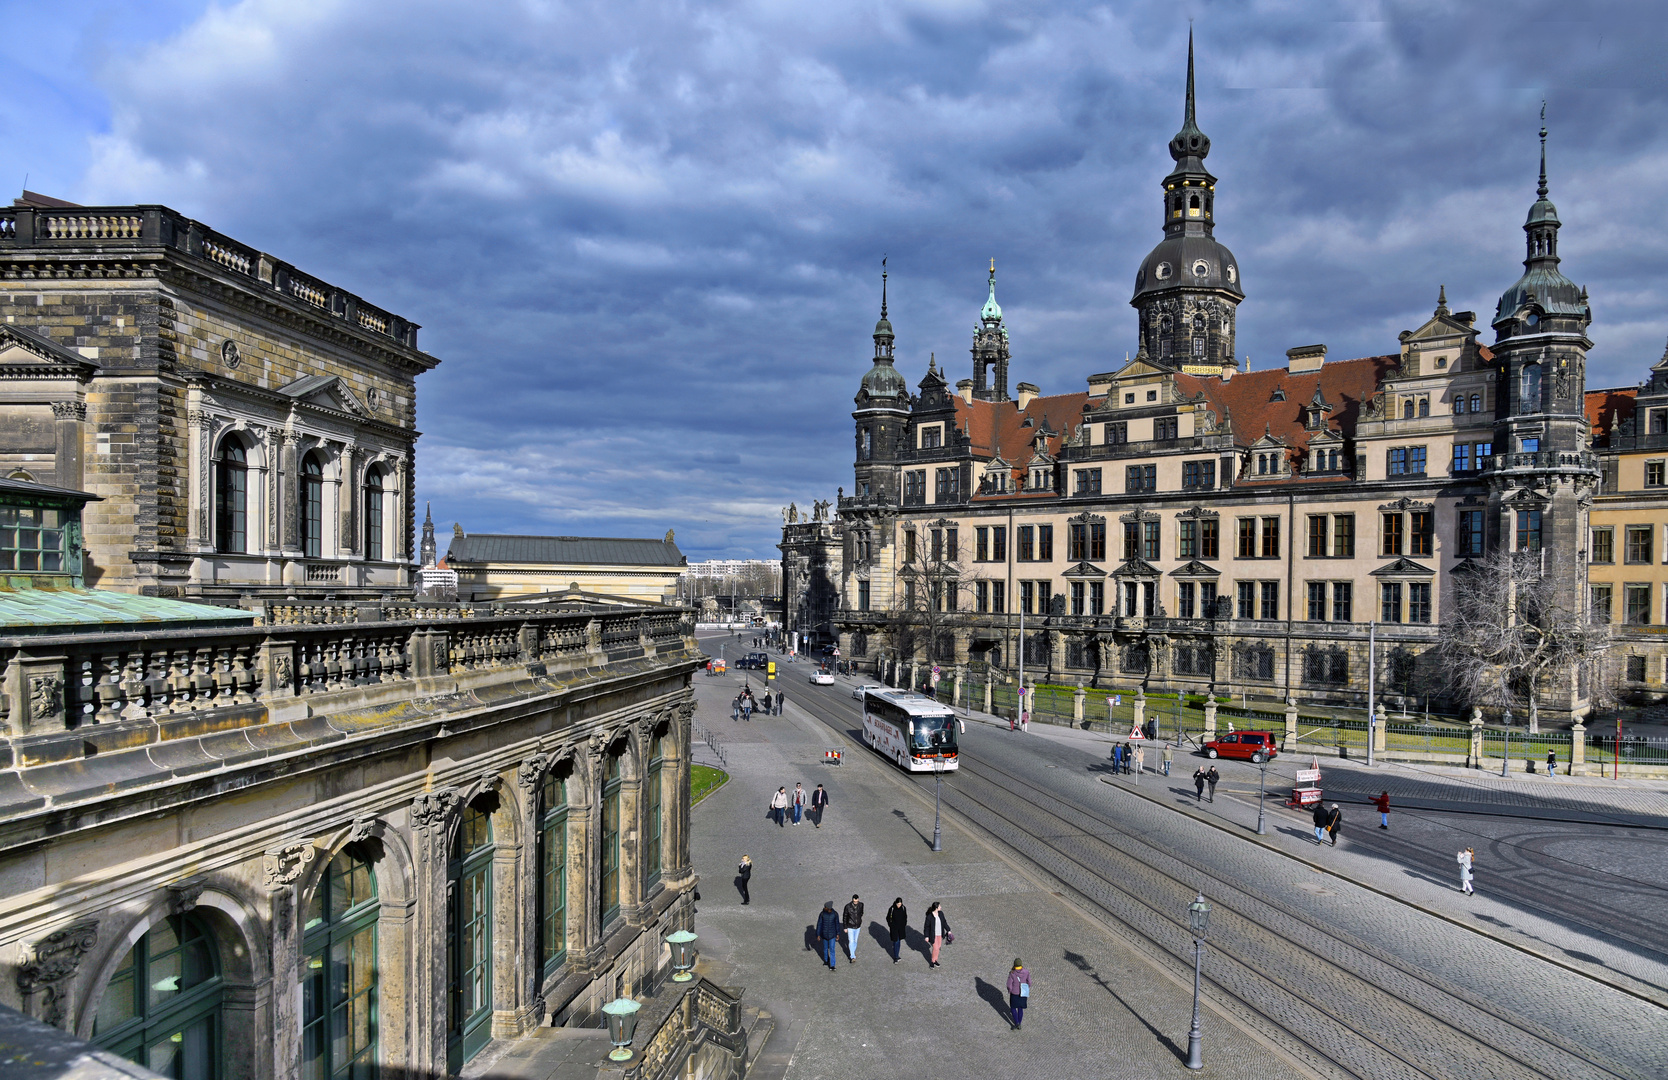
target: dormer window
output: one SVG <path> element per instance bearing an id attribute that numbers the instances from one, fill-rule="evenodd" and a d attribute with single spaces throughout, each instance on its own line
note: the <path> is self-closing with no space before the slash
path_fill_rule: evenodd
<path id="1" fill-rule="evenodd" d="M 1286 399 L 1283 388 L 1276 387 L 1271 394 L 1270 399 L 1271 402 L 1278 401 L 1285 401 Z"/>

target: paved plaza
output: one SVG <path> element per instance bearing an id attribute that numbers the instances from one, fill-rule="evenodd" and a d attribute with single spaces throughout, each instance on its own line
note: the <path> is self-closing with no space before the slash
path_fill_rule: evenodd
<path id="1" fill-rule="evenodd" d="M 810 692 L 802 663 L 783 673 L 790 704 L 784 717 L 730 721 L 728 705 L 744 675 L 697 679 L 699 728 L 711 730 L 724 748 L 732 780 L 695 808 L 691 851 L 702 882 L 696 927 L 706 961 L 722 968 L 724 980 L 747 988 L 747 1000 L 771 1011 L 778 1025 L 755 1075 L 800 1080 L 899 1076 L 988 1079 L 996 1076 L 1125 1077 L 1183 1074 L 1192 982 L 1153 962 L 1077 912 L 960 828 L 945 821 L 943 853 L 930 852 L 934 808 L 885 764 L 869 753 L 848 753 L 841 767 L 821 763 L 829 731 L 793 703 Z M 1250 1028 L 1206 1010 L 1206 1076 L 1277 1078 L 1310 1076 Z M 854 892 L 864 897 L 867 924 L 856 961 L 830 971 L 807 946 L 812 923 L 825 900 L 841 908 Z M 822 830 L 807 823 L 779 828 L 767 818 L 768 797 L 779 786 L 827 784 L 833 800 Z M 1031 969 L 1036 1004 L 1017 1033 L 1005 1019 L 1005 976 L 1016 955 Z M 940 900 L 957 937 L 937 969 L 929 969 L 919 931 L 928 903 Z M 905 898 L 912 928 L 902 962 L 895 965 L 885 951 L 884 911 L 898 895 Z M 752 905 L 743 907 L 734 883 L 736 864 L 744 853 L 753 858 Z"/>

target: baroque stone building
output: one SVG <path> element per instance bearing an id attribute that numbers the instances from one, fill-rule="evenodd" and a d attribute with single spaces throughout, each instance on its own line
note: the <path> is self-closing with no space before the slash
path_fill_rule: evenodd
<path id="1" fill-rule="evenodd" d="M 855 494 L 838 500 L 840 601 L 834 619 L 846 657 L 914 653 L 942 662 L 1024 663 L 1039 675 L 1193 690 L 1240 690 L 1359 705 L 1368 697 L 1367 640 L 1376 621 L 1379 669 L 1371 674 L 1379 695 L 1441 694 L 1430 664 L 1456 577 L 1494 550 L 1545 551 L 1549 559 L 1585 560 L 1589 512 L 1601 479 L 1583 387 L 1591 310 L 1586 293 L 1559 270 L 1557 213 L 1548 196 L 1543 128 L 1540 184 L 1525 223 L 1526 254 L 1520 278 L 1501 294 L 1487 342 L 1473 312 L 1450 311 L 1442 288 L 1431 316 L 1384 355 L 1338 361 L 1321 344 L 1288 349 L 1286 367 L 1243 373 L 1233 351 L 1236 308 L 1245 295 L 1238 260 L 1215 237 L 1215 178 L 1203 164 L 1211 144 L 1196 122 L 1191 43 L 1183 125 L 1168 146 L 1176 167 L 1161 181 L 1163 239 L 1139 265 L 1131 302 L 1137 313 L 1135 358 L 1087 379 L 1084 390 L 1047 396 L 1024 381 L 1007 394 L 1011 340 L 995 295 L 994 264 L 973 344 L 974 376 L 952 386 L 934 361 L 912 395 L 895 365 L 895 332 L 883 299 L 873 359 L 856 396 Z M 1569 716 L 1587 704 L 1573 683 L 1541 709 Z M 939 641 L 920 638 L 923 604 L 949 617 Z"/>
<path id="2" fill-rule="evenodd" d="M 85 519 L 88 584 L 162 596 L 232 599 L 267 595 L 370 597 L 409 590 L 414 512 L 415 378 L 439 361 L 417 349 L 417 325 L 162 206 L 82 207 L 27 192 L 0 215 L 0 464 L 3 474 L 101 495 Z"/>
<path id="3" fill-rule="evenodd" d="M 447 619 L 389 601 L 374 621 L 352 622 L 372 604 L 342 605 L 327 623 L 0 638 L 0 1001 L 167 1075 L 201 1080 L 454 1074 L 491 1040 L 515 1036 L 542 1022 L 596 1024 L 601 1003 L 654 989 L 667 969 L 666 934 L 693 926 L 688 770 L 693 671 L 701 661 L 686 611 L 655 606 L 450 609 Z M 700 982 L 701 1004 L 638 1036 L 646 1061 L 663 1071 L 711 1041 L 724 1075 L 737 1075 L 746 1042 L 720 992 Z"/>

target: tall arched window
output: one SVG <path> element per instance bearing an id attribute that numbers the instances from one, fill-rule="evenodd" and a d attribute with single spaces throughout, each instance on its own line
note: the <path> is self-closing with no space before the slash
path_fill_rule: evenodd
<path id="1" fill-rule="evenodd" d="M 375 1076 L 378 1038 L 378 968 L 376 922 L 378 907 L 374 873 L 369 863 L 351 847 L 337 854 L 328 865 L 309 903 L 304 924 L 302 984 L 302 1029 L 301 1072 L 309 1080 L 358 1080 Z"/>
<path id="2" fill-rule="evenodd" d="M 472 804 L 466 808 L 454 839 L 448 871 L 449 897 L 448 940 L 448 1066 L 455 1073 L 490 1040 L 492 1005 L 492 871 L 493 841 L 490 812 Z"/>
<path id="3" fill-rule="evenodd" d="M 246 553 L 247 546 L 247 452 L 239 438 L 233 434 L 223 441 L 215 466 L 215 550 L 222 553 Z"/>
<path id="4" fill-rule="evenodd" d="M 1542 370 L 1540 364 L 1530 364 L 1523 367 L 1522 378 L 1522 407 L 1527 411 L 1540 411 L 1542 391 Z"/>
<path id="5" fill-rule="evenodd" d="M 193 914 L 170 916 L 155 925 L 131 949 L 109 981 L 98 1008 L 92 1037 L 99 1046 L 159 1073 L 182 1080 L 213 1080 L 222 1075 L 222 984 L 218 949 L 211 932 Z"/>
<path id="6" fill-rule="evenodd" d="M 621 760 L 619 754 L 608 754 L 602 798 L 601 833 L 600 891 L 602 920 L 605 925 L 620 913 L 620 853 Z"/>
<path id="7" fill-rule="evenodd" d="M 649 748 L 649 759 L 644 798 L 646 819 L 645 826 L 643 879 L 645 890 L 660 879 L 662 868 L 662 812 L 663 746 L 661 736 L 657 733 L 651 740 Z"/>
<path id="8" fill-rule="evenodd" d="M 364 552 L 366 560 L 381 561 L 384 557 L 384 525 L 383 521 L 384 503 L 384 480 L 382 470 L 375 465 L 366 472 L 364 496 Z"/>
<path id="9" fill-rule="evenodd" d="M 323 522 L 323 467 L 316 455 L 308 454 L 303 460 L 301 472 L 302 489 L 300 501 L 303 550 L 307 557 L 319 558 L 322 552 Z"/>
<path id="10" fill-rule="evenodd" d="M 539 902 L 540 959 L 542 976 L 549 977 L 565 959 L 566 943 L 567 892 L 566 887 L 568 826 L 567 771 L 571 770 L 571 762 L 558 767 L 564 770 L 561 774 L 554 770 L 546 774 L 541 791 Z"/>
<path id="11" fill-rule="evenodd" d="M 1470 412 L 1475 414 L 1482 412 L 1482 398 L 1480 394 L 1473 394 L 1470 398 Z"/>

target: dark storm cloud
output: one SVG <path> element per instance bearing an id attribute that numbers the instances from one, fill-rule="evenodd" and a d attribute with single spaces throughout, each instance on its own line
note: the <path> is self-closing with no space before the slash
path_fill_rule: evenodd
<path id="1" fill-rule="evenodd" d="M 1295 345 L 1326 342 L 1333 358 L 1386 352 L 1433 307 L 1438 284 L 1485 321 L 1522 260 L 1521 218 L 1534 196 L 1539 100 L 1550 100 L 1552 191 L 1564 221 L 1565 270 L 1594 296 L 1594 385 L 1638 382 L 1668 333 L 1663 46 L 1664 17 L 1653 4 L 1357 4 L 729 3 L 307 3 L 253 0 L 172 20 L 148 38 L 130 22 L 86 31 L 99 42 L 45 76 L 72 103 L 100 91 L 107 114 L 66 106 L 14 133 L 13 146 L 44 145 L 43 174 L 70 177 L 56 194 L 82 201 L 163 201 L 424 324 L 423 345 L 445 362 L 420 382 L 420 495 L 471 530 L 655 535 L 672 526 L 691 557 L 770 555 L 779 505 L 827 497 L 850 477 L 850 399 L 868 362 L 881 253 L 888 253 L 901 368 L 915 382 L 932 352 L 961 378 L 991 256 L 1015 346 L 1014 378 L 1067 392 L 1135 347 L 1129 295 L 1137 262 L 1160 236 L 1157 192 L 1179 120 L 1189 15 L 1198 33 L 1200 118 L 1219 180 L 1218 233 L 1245 269 L 1239 346 L 1260 369 Z"/>

